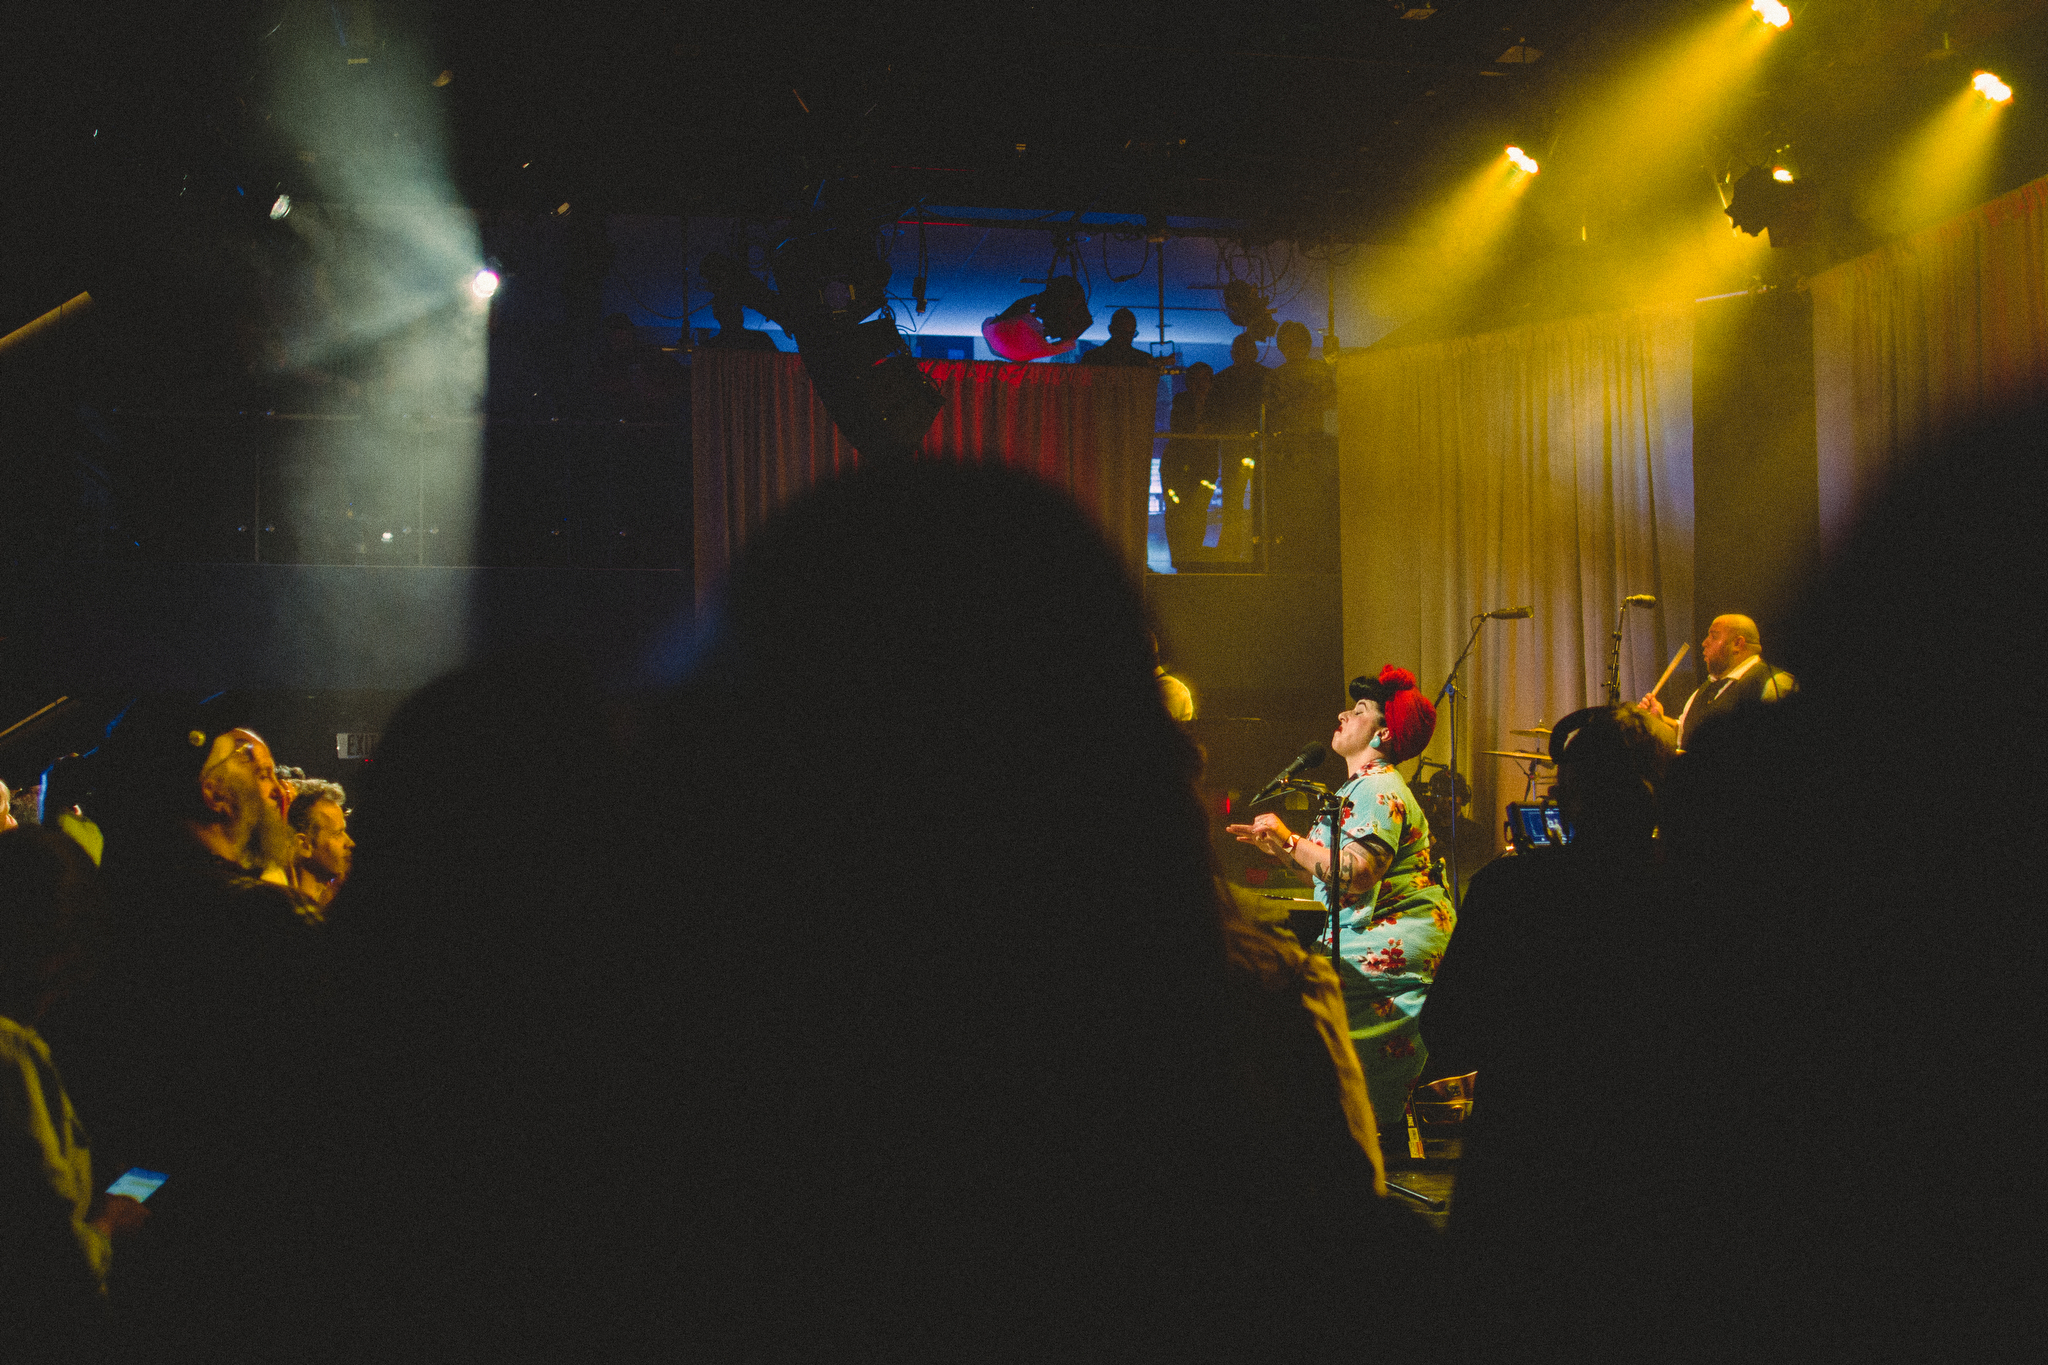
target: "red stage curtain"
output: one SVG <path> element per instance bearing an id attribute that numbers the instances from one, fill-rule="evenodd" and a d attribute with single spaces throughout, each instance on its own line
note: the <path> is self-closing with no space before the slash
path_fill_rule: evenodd
<path id="1" fill-rule="evenodd" d="M 1899 463 L 1927 443 L 2007 408 L 2048 399 L 2048 178 L 2043 178 L 1943 223 L 1821 273 L 1811 280 L 1823 540 L 1835 543 Z"/>
<path id="2" fill-rule="evenodd" d="M 1123 551 L 1134 575 L 1142 573 L 1146 554 L 1146 505 L 1159 380 L 1151 371 L 1080 366 L 928 361 L 920 363 L 947 401 L 919 449 L 923 458 L 998 462 L 1028 469 L 1063 488 L 1097 518 L 1109 540 Z M 695 567 L 699 601 L 715 588 L 747 537 L 777 506 L 824 477 L 857 464 L 857 455 L 829 419 L 795 354 L 697 351 L 692 363 L 692 432 L 695 499 Z"/>
<path id="3" fill-rule="evenodd" d="M 1692 640 L 1692 305 L 1600 315 L 1349 356 L 1338 364 L 1342 581 L 1345 676 L 1375 672 L 1388 661 L 1412 668 L 1433 697 L 1469 634 L 1472 616 L 1494 608 L 1532 605 L 1534 619 L 1488 623 L 1462 674 L 1458 767 L 1474 784 L 1473 815 L 1499 842 L 1503 803 L 1523 797 L 1522 769 L 1483 751 L 1542 750 L 1544 741 L 1508 732 L 1548 725 L 1571 710 L 1603 700 L 1610 638 L 1620 599 L 1636 592 L 1657 595 L 1655 608 L 1631 611 L 1621 661 L 1622 696 L 1632 700 L 1648 690 L 1680 643 Z M 1449 759 L 1448 717 L 1441 715 L 1429 758 Z M 1674 710 L 1685 698 L 1676 681 L 1663 698 Z"/>

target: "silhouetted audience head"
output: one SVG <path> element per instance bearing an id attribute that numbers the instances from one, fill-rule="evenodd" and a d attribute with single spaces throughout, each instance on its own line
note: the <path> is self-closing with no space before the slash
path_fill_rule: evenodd
<path id="1" fill-rule="evenodd" d="M 1294 362 L 1312 359 L 1312 339 L 1308 328 L 1299 321 L 1290 320 L 1280 323 L 1277 333 L 1276 340 L 1279 349 L 1287 361 Z"/>
<path id="2" fill-rule="evenodd" d="M 1259 342 L 1248 333 L 1241 333 L 1231 342 L 1231 358 L 1234 365 L 1254 365 L 1258 364 Z"/>
<path id="3" fill-rule="evenodd" d="M 790 507 L 751 541 L 727 588 L 704 672 L 728 700 L 771 732 L 758 740 L 810 770 L 859 770 L 876 789 L 916 793 L 928 782 L 981 791 L 999 764 L 1005 786 L 1019 782 L 1091 796 L 1119 784 L 1094 765 L 1078 774 L 1062 765 L 1100 743 L 1144 759 L 1135 780 L 1156 783 L 1187 757 L 1185 745 L 1160 711 L 1152 682 L 1144 612 L 1122 565 L 1092 525 L 1066 498 L 1036 479 L 994 468 L 922 465 L 908 471 L 867 473 L 822 487 Z M 867 819 L 867 801 L 841 818 Z"/>
<path id="4" fill-rule="evenodd" d="M 1214 379 L 1214 368 L 1206 362 L 1197 361 L 1185 368 L 1184 375 L 1187 390 L 1198 395 L 1205 393 Z"/>
<path id="5" fill-rule="evenodd" d="M 1656 789 L 1664 771 L 1666 752 L 1642 714 L 1631 706 L 1586 707 L 1555 722 L 1548 747 L 1558 773 L 1553 795 L 1579 839 L 1595 841 L 1649 841 L 1657 822 Z"/>
<path id="6" fill-rule="evenodd" d="M 1137 333 L 1137 321 L 1134 313 L 1130 308 L 1119 307 L 1112 313 L 1108 326 L 1110 340 L 1129 345 Z"/>
<path id="7" fill-rule="evenodd" d="M 97 885 L 97 868 L 73 840 L 54 831 L 24 828 L 0 835 L 0 1015 L 32 1027 L 56 1000 L 88 977 L 105 945 L 105 907 Z"/>

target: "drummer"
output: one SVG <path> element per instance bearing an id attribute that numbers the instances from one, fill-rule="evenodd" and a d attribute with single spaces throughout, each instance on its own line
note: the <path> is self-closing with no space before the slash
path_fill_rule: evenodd
<path id="1" fill-rule="evenodd" d="M 1381 1134 L 1406 1132 L 1405 1101 L 1428 1056 L 1416 1022 L 1455 922 L 1453 908 L 1429 865 L 1430 831 L 1421 806 L 1393 766 L 1422 752 L 1434 732 L 1435 710 L 1408 671 L 1388 664 L 1377 677 L 1358 677 L 1348 687 L 1355 704 L 1340 715 L 1330 746 L 1347 764 L 1348 781 L 1340 788 L 1339 906 L 1343 928 L 1338 962 L 1353 1042 L 1364 1072 Z M 1230 834 L 1327 882 L 1332 859 L 1320 833 L 1295 834 L 1275 814 L 1263 813 L 1249 824 L 1227 826 Z"/>

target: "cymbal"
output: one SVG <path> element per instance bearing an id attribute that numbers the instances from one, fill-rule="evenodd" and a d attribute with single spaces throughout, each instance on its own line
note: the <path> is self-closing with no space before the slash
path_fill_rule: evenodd
<path id="1" fill-rule="evenodd" d="M 1546 754 L 1526 751 L 1480 751 L 1486 755 L 1521 760 L 1535 760 L 1539 765 L 1549 766 L 1553 763 Z"/>
<path id="2" fill-rule="evenodd" d="M 1529 729 L 1514 729 L 1510 731 L 1510 735 L 1547 738 L 1553 733 L 1550 727 L 1536 727 Z"/>

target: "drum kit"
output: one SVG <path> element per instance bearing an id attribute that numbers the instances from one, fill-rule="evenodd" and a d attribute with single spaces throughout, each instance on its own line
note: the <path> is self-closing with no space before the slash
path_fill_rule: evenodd
<path id="1" fill-rule="evenodd" d="M 1525 789 L 1522 800 L 1527 801 L 1534 797 L 1539 769 L 1553 767 L 1554 763 L 1545 751 L 1480 751 L 1485 755 L 1508 759 L 1522 764 L 1525 775 Z M 1513 736 L 1536 738 L 1547 742 L 1552 732 L 1550 728 L 1541 726 L 1528 729 L 1516 729 L 1509 732 Z"/>

